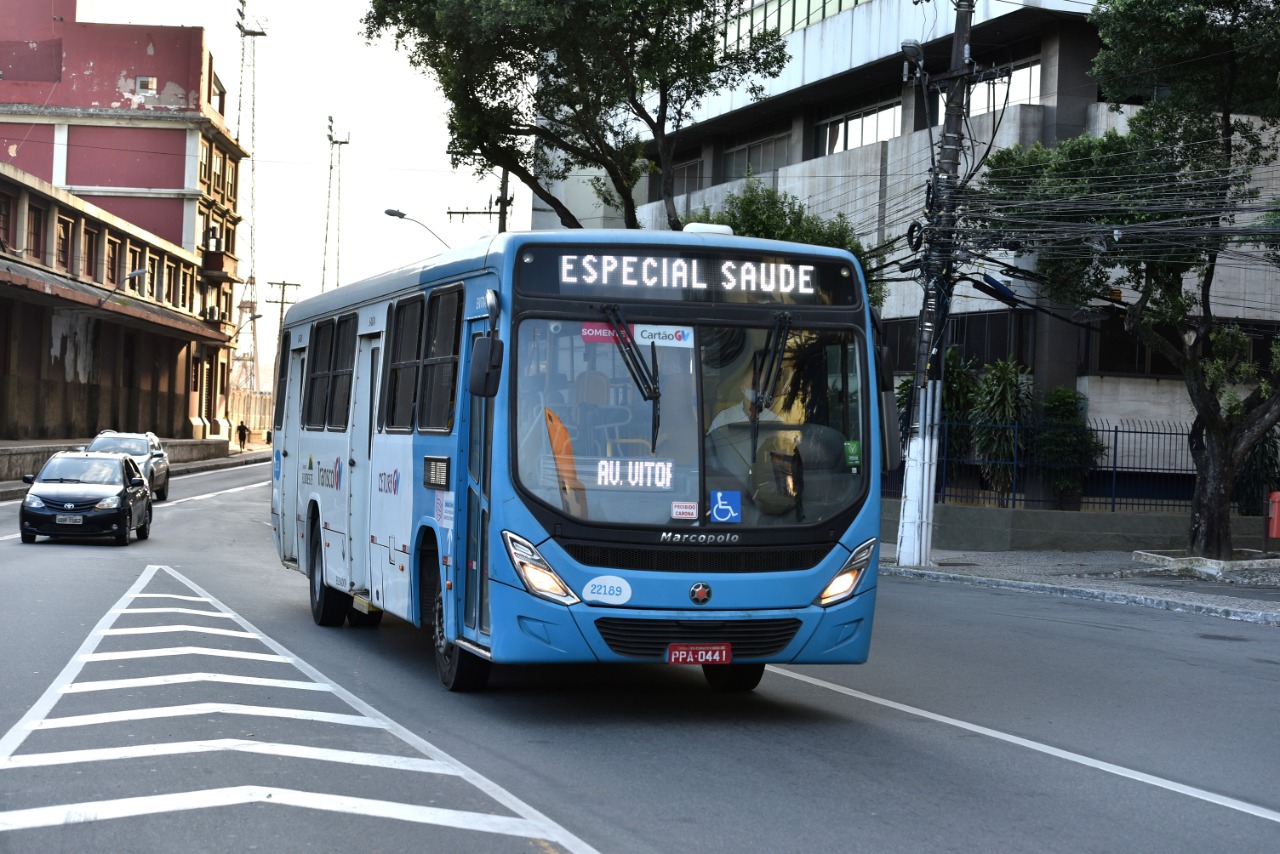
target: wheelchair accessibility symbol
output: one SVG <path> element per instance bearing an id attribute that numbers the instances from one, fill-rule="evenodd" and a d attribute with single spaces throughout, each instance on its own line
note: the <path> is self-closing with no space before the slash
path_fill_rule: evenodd
<path id="1" fill-rule="evenodd" d="M 737 523 L 741 521 L 741 493 L 737 491 L 714 491 L 712 495 L 712 499 L 710 503 L 710 517 L 713 522 L 726 523 Z"/>

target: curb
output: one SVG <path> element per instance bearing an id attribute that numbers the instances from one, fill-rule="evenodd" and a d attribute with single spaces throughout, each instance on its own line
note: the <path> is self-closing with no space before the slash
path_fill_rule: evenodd
<path id="1" fill-rule="evenodd" d="M 948 582 L 1053 595 L 1061 597 L 1149 607 L 1176 612 L 1216 617 L 1263 625 L 1280 627 L 1280 611 L 1188 601 L 1154 595 L 1133 593 L 1120 590 L 1026 581 L 901 567 L 881 564 L 880 574 L 941 582 Z"/>

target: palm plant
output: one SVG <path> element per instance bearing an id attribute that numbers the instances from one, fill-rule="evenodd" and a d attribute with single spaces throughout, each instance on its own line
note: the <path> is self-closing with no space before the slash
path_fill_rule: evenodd
<path id="1" fill-rule="evenodd" d="M 973 419 L 973 449 L 979 460 L 983 476 L 998 495 L 999 507 L 1007 506 L 1020 458 L 1025 452 L 1025 431 L 1021 428 L 1031 410 L 1032 400 L 1029 378 L 1024 368 L 1010 358 L 989 364 L 980 379 L 974 400 Z"/>

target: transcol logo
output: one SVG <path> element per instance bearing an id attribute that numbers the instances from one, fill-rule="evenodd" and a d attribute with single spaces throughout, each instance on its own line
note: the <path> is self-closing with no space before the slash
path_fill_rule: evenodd
<path id="1" fill-rule="evenodd" d="M 398 469 L 391 472 L 380 472 L 378 475 L 378 491 L 382 493 L 386 493 L 397 496 L 398 492 L 400 479 L 400 474 Z"/>
<path id="2" fill-rule="evenodd" d="M 335 458 L 332 468 L 325 468 L 322 466 L 317 466 L 317 481 L 319 486 L 331 488 L 337 490 L 341 490 L 341 462 L 340 458 Z"/>

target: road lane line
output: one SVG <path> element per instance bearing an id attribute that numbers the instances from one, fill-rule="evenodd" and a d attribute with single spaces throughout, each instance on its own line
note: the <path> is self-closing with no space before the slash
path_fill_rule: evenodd
<path id="1" fill-rule="evenodd" d="M 391 770 L 400 770 L 456 777 L 457 769 L 446 763 L 421 757 L 382 754 L 240 739 L 214 739 L 210 740 L 135 745 L 107 748 L 95 748 L 36 754 L 20 754 L 0 763 L 0 770 L 43 767 L 91 762 L 222 752 L 233 752 L 312 760 Z"/>
<path id="2" fill-rule="evenodd" d="M 43 719 L 32 724 L 32 730 L 46 730 L 134 721 L 218 714 L 270 717 L 312 721 L 377 729 L 385 727 L 381 720 L 362 715 L 341 714 L 311 710 L 229 703 L 197 703 L 167 707 L 153 707 Z"/>
<path id="3" fill-rule="evenodd" d="M 1276 823 L 1280 823 L 1280 812 L 1247 802 L 1065 750 L 976 724 L 938 714 L 852 689 L 769 664 L 766 669 L 779 675 L 874 704 L 988 737 L 1121 777 L 1167 790 L 1213 804 L 1235 810 Z"/>
<path id="4" fill-rule="evenodd" d="M 78 682 L 66 687 L 65 693 L 76 693 L 165 686 L 180 684 L 204 682 L 246 685 L 299 690 L 328 691 L 328 686 L 308 681 L 275 679 L 205 672 L 193 673 L 172 674 L 161 676 Z"/>
<path id="5" fill-rule="evenodd" d="M 0 812 L 0 831 L 52 827 L 109 819 L 136 817 L 176 811 L 251 804 L 272 804 L 403 821 L 528 838 L 546 839 L 540 826 L 527 819 L 361 798 L 262 786 L 240 786 L 189 792 L 62 805 Z"/>

